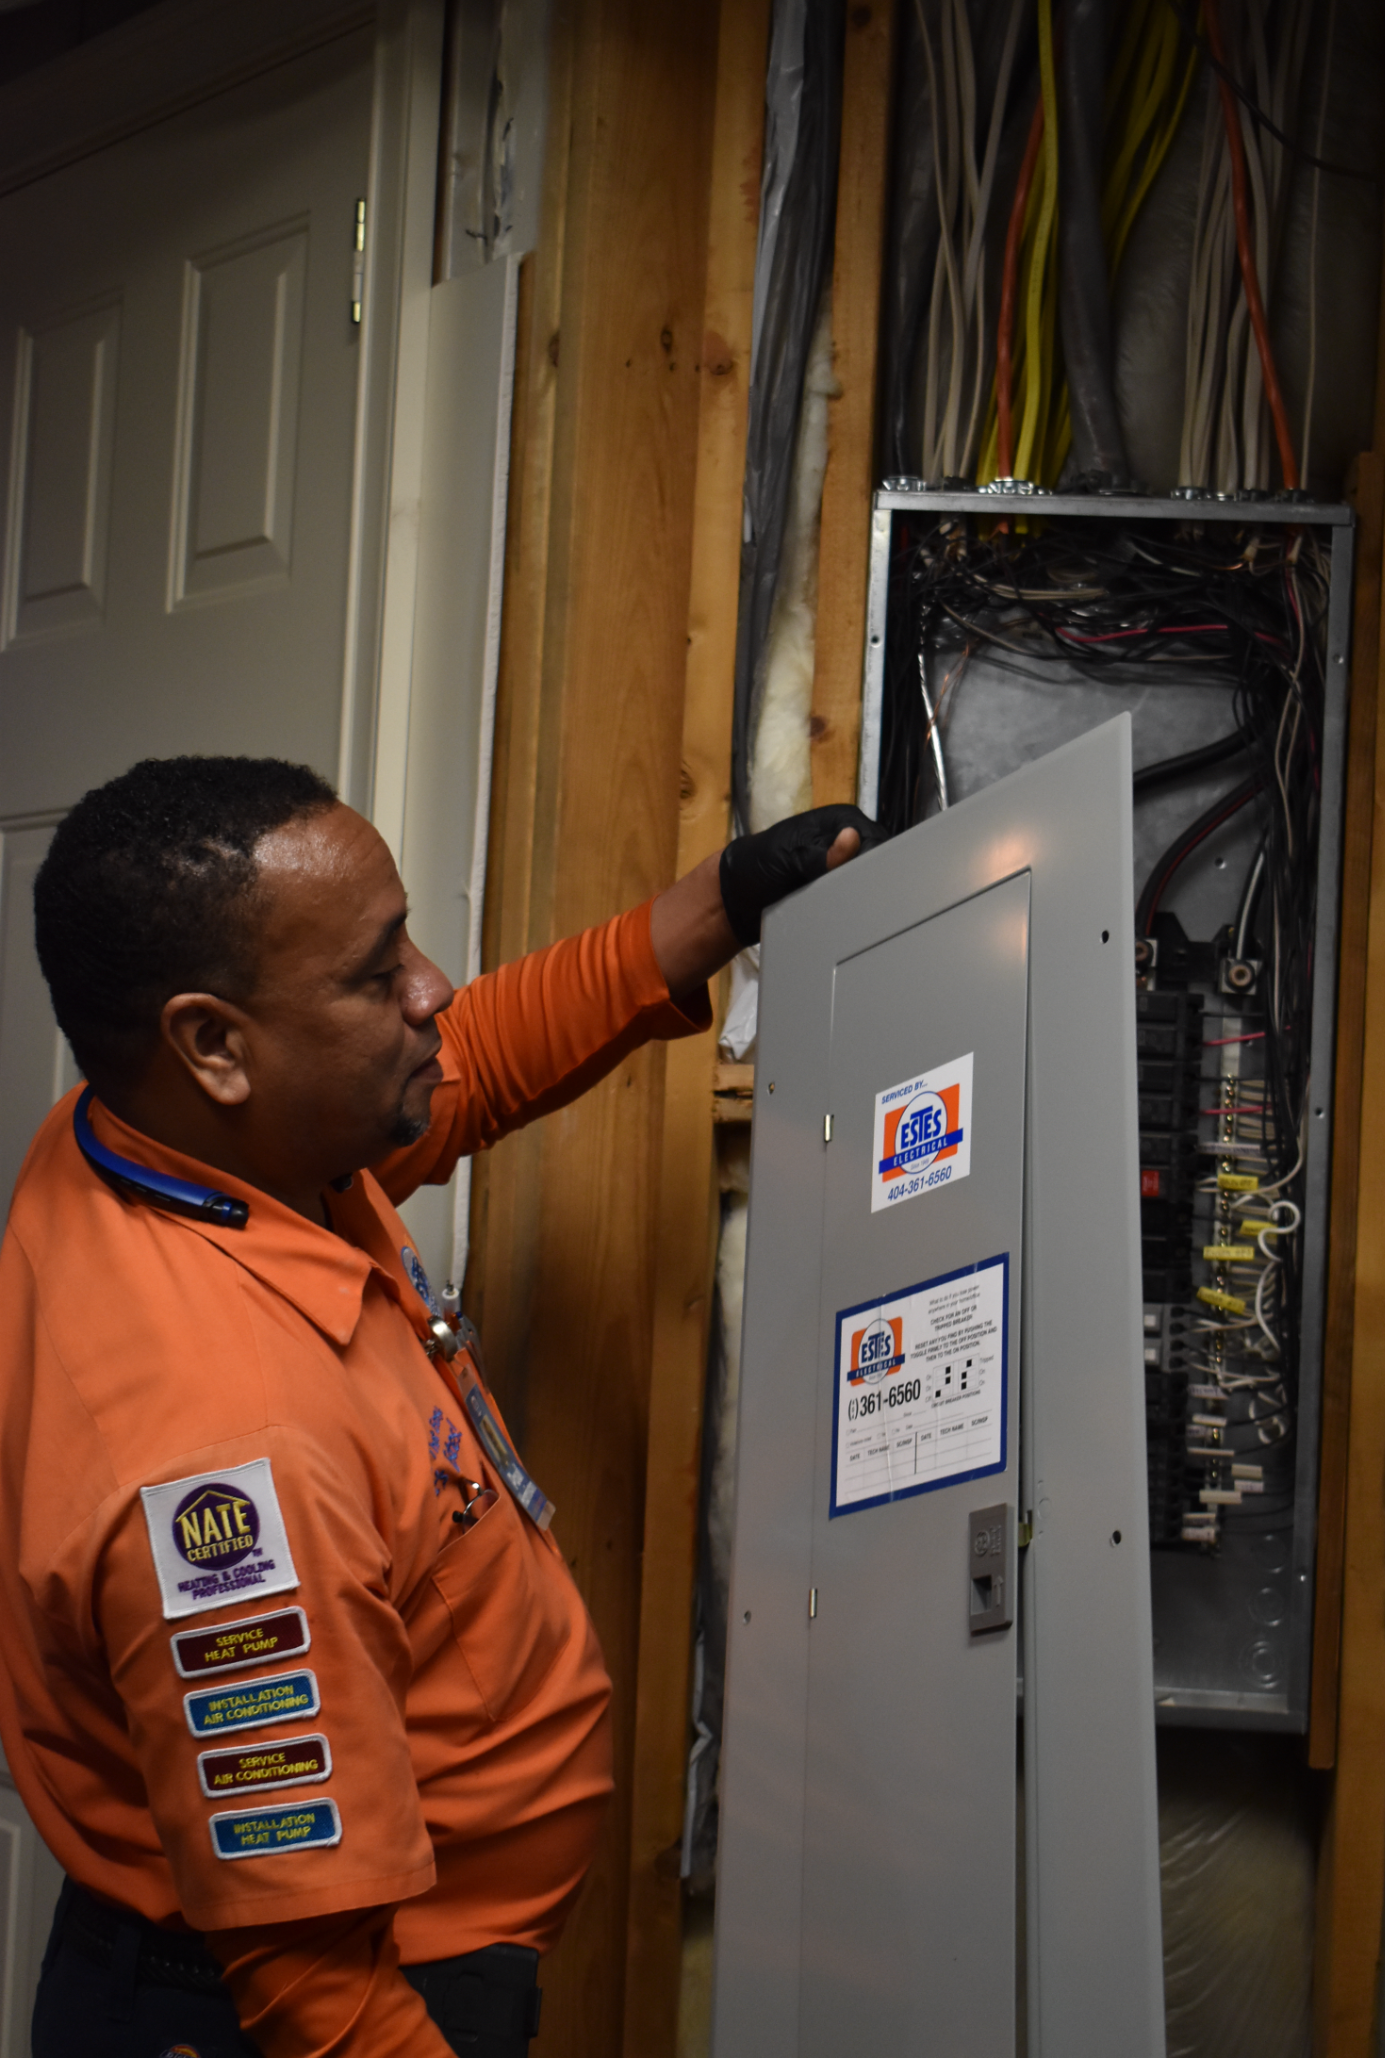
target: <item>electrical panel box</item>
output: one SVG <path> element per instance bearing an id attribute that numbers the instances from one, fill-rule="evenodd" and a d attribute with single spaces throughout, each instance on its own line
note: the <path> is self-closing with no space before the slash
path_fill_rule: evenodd
<path id="1" fill-rule="evenodd" d="M 1164 2049 L 1141 1360 L 1134 994 L 1122 941 L 1130 924 L 1130 723 L 1123 717 L 832 874 L 765 920 L 739 1420 L 713 2000 L 715 2058 L 838 2058 L 843 2051 L 930 2051 L 1012 2058 L 1022 2007 L 1030 2058 L 1160 2058 Z"/>
<path id="2" fill-rule="evenodd" d="M 899 490 L 878 493 L 874 507 L 859 800 L 893 826 L 936 812 L 1125 709 L 1133 720 L 1135 940 L 1143 1323 L 1157 1709 L 1162 1721 L 1303 1730 L 1308 1718 L 1334 1043 L 1338 889 L 1353 531 L 1348 507 L 1248 494 L 1229 499 Z"/>

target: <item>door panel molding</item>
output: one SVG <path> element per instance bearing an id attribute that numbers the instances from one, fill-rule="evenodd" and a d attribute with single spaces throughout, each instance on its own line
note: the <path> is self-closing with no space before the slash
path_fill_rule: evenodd
<path id="1" fill-rule="evenodd" d="M 160 5 L 0 88 L 0 195 L 13 191 L 167 117 L 374 21 L 378 9 L 368 0 L 241 0 L 229 9 L 223 0 L 167 0 Z"/>

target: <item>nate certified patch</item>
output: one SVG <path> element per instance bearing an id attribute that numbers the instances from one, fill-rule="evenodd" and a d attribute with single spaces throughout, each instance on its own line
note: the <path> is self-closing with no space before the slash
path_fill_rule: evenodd
<path id="1" fill-rule="evenodd" d="M 193 1735 L 198 1738 L 236 1729 L 310 1717 L 318 1713 L 321 1703 L 314 1672 L 306 1670 L 194 1692 L 183 1696 L 188 1725 Z"/>
<path id="2" fill-rule="evenodd" d="M 198 1770 L 202 1791 L 210 1798 L 321 1781 L 331 1774 L 331 1751 L 325 1734 L 314 1734 L 234 1749 L 198 1753 Z"/>
<path id="3" fill-rule="evenodd" d="M 327 1799 L 300 1806 L 289 1805 L 257 1810 L 214 1813 L 209 1824 L 215 1855 L 228 1860 L 292 1852 L 339 1844 L 342 1836 L 341 1818 L 334 1801 Z"/>
<path id="4" fill-rule="evenodd" d="M 175 1665 L 181 1677 L 190 1678 L 304 1654 L 310 1647 L 311 1638 L 303 1609 L 295 1607 L 270 1614 L 176 1633 L 171 1640 Z"/>
<path id="5" fill-rule="evenodd" d="M 299 1583 L 275 1489 L 270 1460 L 265 1457 L 236 1467 L 140 1489 L 165 1619 L 174 1619 L 225 1604 L 295 1588 Z"/>

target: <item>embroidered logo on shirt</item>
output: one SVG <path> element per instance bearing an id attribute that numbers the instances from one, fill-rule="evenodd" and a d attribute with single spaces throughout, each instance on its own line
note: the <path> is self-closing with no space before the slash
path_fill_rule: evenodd
<path id="1" fill-rule="evenodd" d="M 180 1632 L 170 1642 L 178 1674 L 188 1678 L 304 1654 L 310 1649 L 311 1638 L 304 1611 L 297 1606 L 278 1612 L 244 1620 Z"/>
<path id="2" fill-rule="evenodd" d="M 299 1585 L 273 1480 L 270 1459 L 264 1458 L 225 1470 L 140 1489 L 166 1619 L 173 1619 L 239 1600 L 294 1588 Z"/>
<path id="3" fill-rule="evenodd" d="M 305 1670 L 196 1692 L 183 1696 L 187 1719 L 192 1735 L 199 1737 L 248 1726 L 256 1726 L 315 1716 L 321 1705 L 315 1673 Z"/>
<path id="4" fill-rule="evenodd" d="M 306 1807 L 283 1806 L 259 1810 L 216 1813 L 210 1819 L 210 1832 L 217 1857 L 228 1860 L 304 1850 L 312 1847 L 333 1846 L 341 1842 L 342 1829 L 340 1816 L 334 1801 L 325 1798 Z"/>
<path id="5" fill-rule="evenodd" d="M 434 1318 L 441 1319 L 442 1311 L 416 1251 L 408 1244 L 401 1248 L 401 1258 L 407 1274 L 416 1291 L 423 1300 Z"/>
<path id="6" fill-rule="evenodd" d="M 294 1737 L 275 1744 L 262 1744 L 236 1749 L 198 1753 L 198 1774 L 203 1793 L 209 1797 L 311 1783 L 326 1779 L 332 1770 L 330 1750 L 325 1734 Z"/>

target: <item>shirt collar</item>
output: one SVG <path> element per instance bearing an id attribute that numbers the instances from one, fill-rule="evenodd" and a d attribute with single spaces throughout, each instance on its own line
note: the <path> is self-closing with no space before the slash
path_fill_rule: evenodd
<path id="1" fill-rule="evenodd" d="M 334 1231 L 311 1222 L 264 1191 L 142 1134 L 93 1099 L 88 1112 L 97 1138 L 117 1153 L 151 1169 L 221 1191 L 248 1203 L 249 1217 L 244 1229 L 234 1229 L 148 1206 L 165 1221 L 207 1239 L 293 1305 L 336 1344 L 349 1345 L 360 1318 L 365 1285 L 372 1272 L 382 1272 L 389 1291 L 403 1304 L 396 1279 L 364 1246 L 389 1248 L 389 1238 L 375 1208 L 370 1175 L 358 1174 L 347 1193 L 331 1196 Z"/>

